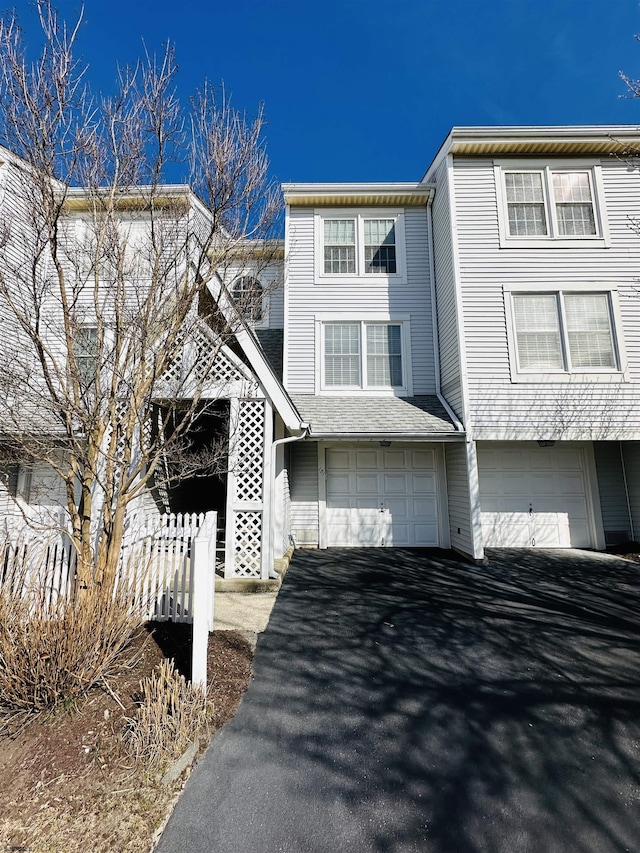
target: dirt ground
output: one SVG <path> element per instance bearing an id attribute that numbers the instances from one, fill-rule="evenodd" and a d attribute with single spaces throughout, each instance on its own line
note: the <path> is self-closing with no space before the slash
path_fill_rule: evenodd
<path id="1" fill-rule="evenodd" d="M 163 785 L 158 775 L 152 778 L 132 757 L 122 740 L 127 718 L 134 716 L 140 681 L 165 657 L 174 657 L 177 669 L 189 677 L 189 626 L 164 623 L 140 631 L 134 641 L 135 658 L 106 687 L 92 691 L 81 709 L 60 710 L 55 716 L 32 722 L 16 736 L 0 735 L 0 851 L 28 851 L 32 853 L 103 853 L 115 851 L 149 852 L 155 835 L 163 825 L 189 771 L 185 771 L 175 783 Z M 199 739 L 203 750 L 209 737 L 234 714 L 251 677 L 252 646 L 246 637 L 236 631 L 214 631 L 209 637 L 208 658 L 209 699 L 213 704 L 213 720 L 209 732 Z"/>

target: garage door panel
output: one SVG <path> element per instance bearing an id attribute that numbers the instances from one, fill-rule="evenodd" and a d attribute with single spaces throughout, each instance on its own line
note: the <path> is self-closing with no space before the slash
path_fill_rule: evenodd
<path id="1" fill-rule="evenodd" d="M 411 475 L 411 487 L 414 494 L 436 494 L 436 481 L 435 472 L 413 472 Z"/>
<path id="2" fill-rule="evenodd" d="M 372 470 L 377 471 L 378 466 L 377 459 L 377 453 L 373 450 L 359 450 L 355 452 L 355 464 L 356 470 Z"/>
<path id="3" fill-rule="evenodd" d="M 377 496 L 379 491 L 378 486 L 378 477 L 377 473 L 362 473 L 360 472 L 355 475 L 355 491 L 357 495 L 372 495 Z"/>
<path id="4" fill-rule="evenodd" d="M 400 472 L 390 474 L 392 473 L 385 472 L 383 478 L 382 495 L 404 495 L 407 493 L 409 486 L 408 481 L 408 474 Z"/>
<path id="5" fill-rule="evenodd" d="M 529 491 L 528 484 L 523 481 L 523 476 L 521 472 L 513 471 L 505 471 L 502 476 L 501 493 L 507 495 L 521 495 L 525 491 Z"/>
<path id="6" fill-rule="evenodd" d="M 583 453 L 580 448 L 553 448 L 523 447 L 515 450 L 478 447 L 478 461 L 482 526 L 486 545 L 500 547 L 588 547 L 592 545 L 591 523 L 588 509 L 587 486 Z M 518 458 L 523 462 L 520 469 L 512 467 Z"/>
<path id="7" fill-rule="evenodd" d="M 382 452 L 382 467 L 387 470 L 392 469 L 401 469 L 405 467 L 406 463 L 405 458 L 405 454 L 403 450 L 394 450 L 384 449 Z"/>
<path id="8" fill-rule="evenodd" d="M 500 547 L 525 547 L 530 544 L 530 525 L 528 512 L 488 512 L 482 512 L 482 523 L 483 531 L 486 541 L 494 543 L 501 542 Z"/>
<path id="9" fill-rule="evenodd" d="M 350 471 L 350 465 L 351 465 L 349 452 L 345 450 L 329 449 L 326 452 L 326 457 L 327 469 L 336 472 L 342 470 Z"/>
<path id="10" fill-rule="evenodd" d="M 435 451 L 409 447 L 375 448 L 353 448 L 335 453 L 330 449 L 325 455 L 327 492 L 325 524 L 327 544 L 331 546 L 378 546 L 382 545 L 435 546 L 439 544 L 439 532 L 436 493 Z"/>

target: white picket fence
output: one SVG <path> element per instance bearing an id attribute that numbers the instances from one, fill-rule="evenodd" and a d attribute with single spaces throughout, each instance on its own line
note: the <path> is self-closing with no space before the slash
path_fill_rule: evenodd
<path id="1" fill-rule="evenodd" d="M 213 630 L 214 606 L 217 512 L 203 514 L 168 514 L 138 522 L 134 517 L 129 522 L 123 544 L 119 573 L 118 587 L 126 589 L 132 607 L 146 620 L 193 623 L 193 652 L 192 681 L 206 685 L 207 632 Z M 0 543 L 0 584 L 18 595 L 35 592 L 48 604 L 71 595 L 76 564 L 75 553 L 66 535 L 59 531 L 39 531 L 23 526 L 7 532 L 4 541 Z"/>
<path id="2" fill-rule="evenodd" d="M 211 512 L 206 514 L 167 514 L 140 522 L 132 519 L 125 534 L 121 563 L 121 581 L 131 590 L 132 598 L 141 603 L 145 619 L 161 621 L 192 622 L 196 587 L 200 587 L 197 593 L 213 600 L 217 513 Z M 193 544 L 198 539 L 205 543 L 197 561 Z M 206 572 L 207 588 L 202 589 L 200 574 L 202 569 Z"/>

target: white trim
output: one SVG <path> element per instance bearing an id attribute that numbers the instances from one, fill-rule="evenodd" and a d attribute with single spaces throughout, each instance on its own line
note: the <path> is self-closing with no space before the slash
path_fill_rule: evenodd
<path id="1" fill-rule="evenodd" d="M 511 383 L 557 383 L 561 382 L 618 383 L 630 381 L 617 285 L 598 282 L 584 282 L 564 283 L 555 287 L 519 283 L 503 283 L 503 291 Z M 612 339 L 617 368 L 592 368 L 578 369 L 569 366 L 567 334 L 564 319 L 564 303 L 562 297 L 564 293 L 601 293 L 608 296 Z M 558 315 L 564 362 L 564 369 L 550 370 L 542 372 L 521 370 L 518 363 L 518 354 L 512 293 L 518 293 L 536 295 L 556 295 L 558 299 Z"/>
<path id="2" fill-rule="evenodd" d="M 314 284 L 361 284 L 369 286 L 373 284 L 396 284 L 403 285 L 407 283 L 406 253 L 406 244 L 404 222 L 404 208 L 315 208 L 314 213 L 314 251 L 315 267 Z M 395 227 L 396 273 L 381 274 L 364 272 L 364 221 L 370 219 L 393 219 Z M 324 221 L 332 219 L 347 219 L 355 221 L 355 273 L 325 273 L 324 268 Z"/>
<path id="3" fill-rule="evenodd" d="M 604 191 L 601 166 L 593 161 L 552 159 L 543 161 L 527 159 L 518 160 L 494 159 L 494 172 L 498 205 L 499 240 L 502 248 L 607 248 L 611 246 L 611 241 L 604 199 Z M 548 234 L 538 236 L 510 235 L 508 224 L 508 209 L 504 177 L 506 172 L 536 173 L 541 175 L 546 222 Z M 596 231 L 596 235 L 579 235 L 567 236 L 558 234 L 557 205 L 553 193 L 552 176 L 555 172 L 586 172 L 589 180 Z"/>

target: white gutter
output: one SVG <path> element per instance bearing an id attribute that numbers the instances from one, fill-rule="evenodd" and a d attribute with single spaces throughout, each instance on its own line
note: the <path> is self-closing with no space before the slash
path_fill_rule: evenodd
<path id="1" fill-rule="evenodd" d="M 275 505 L 275 480 L 276 458 L 277 449 L 284 444 L 302 440 L 307 437 L 309 430 L 309 426 L 305 424 L 301 434 L 274 440 L 271 445 L 269 489 L 269 523 L 266 529 L 268 540 L 267 547 L 270 561 L 269 576 L 270 579 L 276 579 L 279 577 L 273 566 L 274 559 L 273 550 L 273 517 Z"/>
<path id="2" fill-rule="evenodd" d="M 427 206 L 427 215 L 429 250 L 430 284 L 431 294 L 434 363 L 436 395 L 459 432 L 464 432 L 463 426 L 442 394 L 441 387 L 439 345 L 437 318 L 437 312 L 435 278 L 434 247 L 432 213 L 432 195 Z"/>

